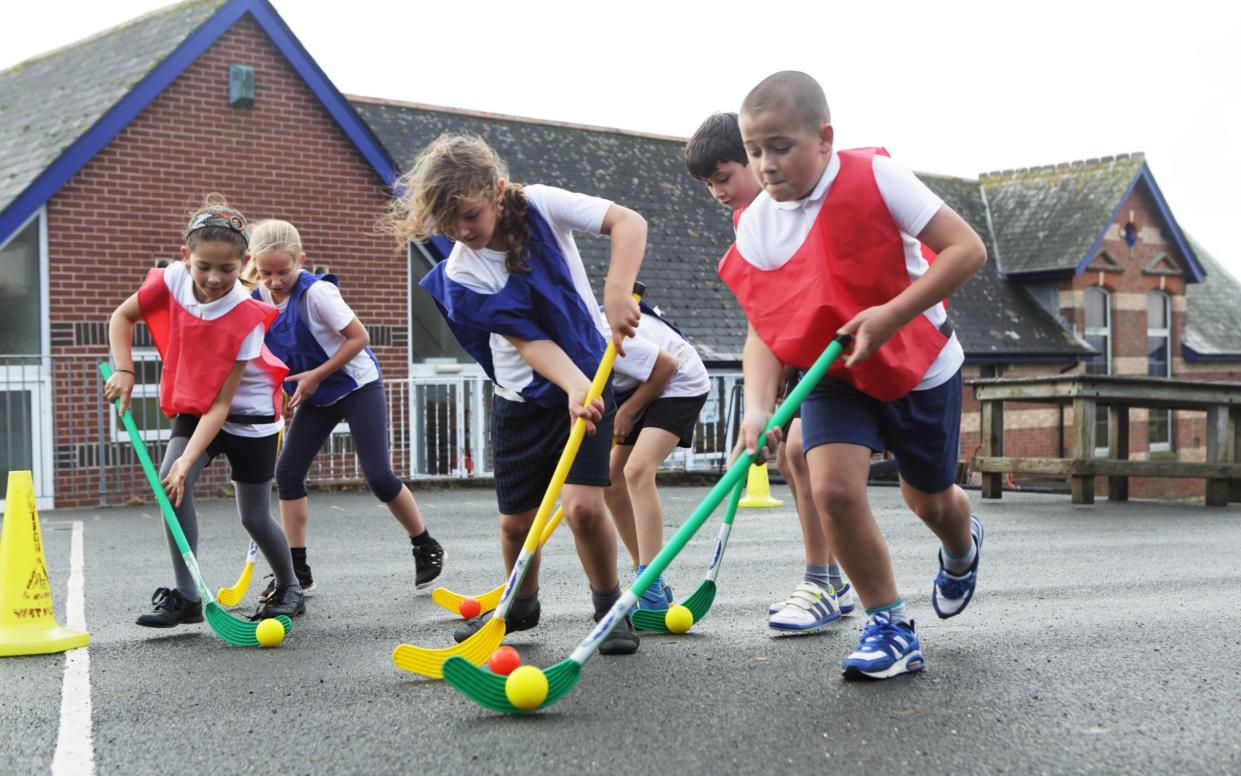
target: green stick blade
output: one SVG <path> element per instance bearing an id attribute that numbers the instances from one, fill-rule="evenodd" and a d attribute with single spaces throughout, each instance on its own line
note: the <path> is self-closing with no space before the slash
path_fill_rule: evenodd
<path id="1" fill-rule="evenodd" d="M 716 596 L 717 586 L 713 580 L 703 580 L 696 591 L 681 604 L 690 610 L 693 616 L 693 621 L 696 625 L 708 612 Z M 633 612 L 631 621 L 636 629 L 648 632 L 665 633 L 669 632 L 665 622 L 666 610 L 650 610 L 638 609 Z"/>
<path id="2" fill-rule="evenodd" d="M 259 623 L 236 618 L 214 602 L 206 602 L 204 609 L 205 618 L 212 629 L 223 639 L 234 645 L 241 646 L 255 647 L 260 646 L 256 634 Z M 286 615 L 280 615 L 275 618 L 284 628 L 286 635 L 290 632 L 292 623 Z"/>
<path id="3" fill-rule="evenodd" d="M 463 658 L 452 656 L 443 665 L 443 679 L 463 694 L 483 707 L 497 712 L 514 714 L 527 712 L 509 703 L 505 690 L 506 677 L 478 667 Z M 528 711 L 538 711 L 551 706 L 573 690 L 580 678 L 581 665 L 570 659 L 565 659 L 543 671 L 548 683 L 548 694 L 541 706 Z"/>

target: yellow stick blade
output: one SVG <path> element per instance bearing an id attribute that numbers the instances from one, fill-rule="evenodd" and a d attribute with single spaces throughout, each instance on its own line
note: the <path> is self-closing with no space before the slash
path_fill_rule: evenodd
<path id="1" fill-rule="evenodd" d="M 432 598 L 435 603 L 455 614 L 460 614 L 460 604 L 467 596 L 455 593 L 444 588 L 436 588 L 432 594 Z M 480 613 L 485 613 L 494 610 L 502 597 L 505 585 L 503 583 L 487 593 L 472 596 L 480 603 Z"/>
<path id="2" fill-rule="evenodd" d="M 238 580 L 233 586 L 219 589 L 216 595 L 218 601 L 221 605 L 230 607 L 239 604 L 244 597 L 249 587 L 254 566 L 252 563 L 247 563 L 244 568 Z"/>
<path id="3" fill-rule="evenodd" d="M 395 665 L 402 670 L 432 678 L 443 678 L 443 666 L 449 657 L 460 656 L 478 667 L 485 663 L 502 641 L 506 631 L 504 621 L 493 616 L 482 628 L 467 640 L 450 648 L 440 649 L 428 649 L 406 644 L 399 645 L 393 650 L 392 658 Z"/>

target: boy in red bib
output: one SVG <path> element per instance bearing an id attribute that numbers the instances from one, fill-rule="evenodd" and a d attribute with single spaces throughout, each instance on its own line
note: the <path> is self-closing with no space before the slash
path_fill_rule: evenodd
<path id="1" fill-rule="evenodd" d="M 941 619 L 961 613 L 973 597 L 983 533 L 981 521 L 971 515 L 968 497 L 954 482 L 959 449 L 962 350 L 949 325 L 943 301 L 985 263 L 986 251 L 974 230 L 910 173 L 873 149 L 833 152 L 834 133 L 823 90 L 808 74 L 786 71 L 769 76 L 745 97 L 739 119 L 744 146 L 765 190 L 739 218 L 736 243 L 720 263 L 720 275 L 738 297 L 751 324 L 743 356 L 746 387 L 745 412 L 738 449 L 756 450 L 757 439 L 772 412 L 784 363 L 807 369 L 836 334 L 852 334 L 853 346 L 843 363 L 838 362 L 802 405 L 804 441 L 814 497 L 827 536 L 870 618 L 855 651 L 842 663 L 846 678 L 886 678 L 924 668 L 920 645 L 896 587 L 887 547 L 867 502 L 866 487 L 872 451 L 892 450 L 898 462 L 904 500 L 941 541 L 940 568 L 932 589 L 932 604 Z M 938 255 L 929 266 L 919 242 Z"/>
<path id="2" fill-rule="evenodd" d="M 248 232 L 244 218 L 217 195 L 211 195 L 187 226 L 181 261 L 150 271 L 140 289 L 116 309 L 110 320 L 110 343 L 116 370 L 104 388 L 108 402 L 120 398 L 122 412 L 129 404 L 135 380 L 131 343 L 134 324 L 145 321 L 161 357 L 160 407 L 174 422 L 160 474 L 190 548 L 197 553 L 197 523 L 192 490 L 201 471 L 219 454 L 228 457 L 242 524 L 264 554 L 276 578 L 276 587 L 261 605 L 256 617 L 296 616 L 304 610 L 303 595 L 294 572 L 287 540 L 270 513 L 270 497 L 281 418 L 281 387 L 288 368 L 263 345 L 264 334 L 277 316 L 276 308 L 250 298 L 238 281 L 247 250 Z M 202 601 L 173 539 L 167 535 L 177 581 L 174 588 L 158 588 L 152 598 L 155 610 L 138 618 L 138 624 L 149 628 L 203 622 Z"/>

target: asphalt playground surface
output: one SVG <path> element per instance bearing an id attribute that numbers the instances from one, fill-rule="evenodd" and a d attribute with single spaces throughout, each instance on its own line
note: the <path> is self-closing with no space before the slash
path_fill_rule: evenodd
<path id="1" fill-rule="evenodd" d="M 889 487 L 870 492 L 928 662 L 925 672 L 880 683 L 845 683 L 839 671 L 863 624 L 860 613 L 815 636 L 773 638 L 765 627 L 767 604 L 786 595 L 802 571 L 798 529 L 786 488 L 774 487 L 786 508 L 740 511 L 724 560 L 718 597 L 708 616 L 685 636 L 647 635 L 636 656 L 592 658 L 576 690 L 549 711 L 514 718 L 485 711 L 444 683 L 401 672 L 389 659 L 397 643 L 449 647 L 455 619 L 432 602 L 429 589 L 415 593 L 408 542 L 383 508 L 366 494 L 311 494 L 310 559 L 319 588 L 282 647 L 270 650 L 229 647 L 204 624 L 157 632 L 133 625 L 155 588 L 173 579 L 158 512 L 150 507 L 45 512 L 40 516 L 58 616 L 63 623 L 72 521 L 83 521 L 94 767 L 98 774 L 509 773 L 761 773 L 1240 773 L 1241 769 L 1241 508 L 1146 502 L 1072 507 L 1067 496 L 1014 494 L 980 504 L 987 530 L 977 595 L 964 615 L 940 622 L 929 607 L 937 544 Z M 0 774 L 48 773 L 57 743 L 64 654 L 0 659 Z M 432 531 L 447 549 L 444 585 L 459 592 L 483 592 L 502 581 L 492 491 L 415 491 Z M 588 592 L 567 529 L 548 544 L 541 578 L 542 621 L 536 629 L 507 637 L 526 661 L 545 667 L 568 656 L 591 626 Z M 229 500 L 203 500 L 199 562 L 212 588 L 232 584 L 242 567 L 247 542 Z M 675 562 L 668 575 L 679 598 L 693 592 L 706 568 L 719 527 L 713 518 Z M 708 490 L 699 486 L 662 489 L 670 535 Z M 245 606 L 252 606 L 265 569 L 261 560 Z"/>

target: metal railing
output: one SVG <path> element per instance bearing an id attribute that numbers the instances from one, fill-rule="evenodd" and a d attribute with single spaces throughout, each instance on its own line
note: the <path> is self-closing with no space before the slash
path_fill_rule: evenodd
<path id="1" fill-rule="evenodd" d="M 125 432 L 103 400 L 97 364 L 108 357 L 101 352 L 75 355 L 0 357 L 0 476 L 11 470 L 32 469 L 40 508 L 126 504 L 152 500 Z M 386 379 L 391 460 L 396 475 L 409 481 L 484 478 L 492 476 L 492 453 L 489 432 L 493 386 L 484 376 L 459 375 Z M 692 448 L 676 450 L 663 464 L 666 471 L 718 471 L 726 460 L 729 419 L 736 413 L 738 372 L 713 373 L 711 392 L 697 423 Z M 172 425 L 158 407 L 159 362 L 153 351 L 134 350 L 137 378 L 131 410 L 153 460 L 162 460 Z M 307 476 L 314 487 L 356 486 L 364 481 L 347 424 L 341 423 L 325 443 Z M 226 495 L 229 489 L 228 462 L 216 462 L 203 472 L 197 491 L 201 495 Z"/>

